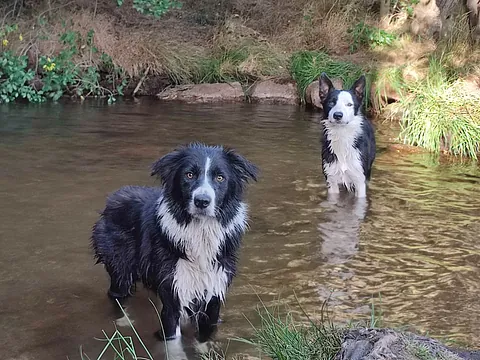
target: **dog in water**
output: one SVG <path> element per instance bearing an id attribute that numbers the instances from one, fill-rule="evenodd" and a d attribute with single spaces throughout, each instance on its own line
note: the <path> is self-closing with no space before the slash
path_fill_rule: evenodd
<path id="1" fill-rule="evenodd" d="M 216 330 L 221 305 L 225 298 L 227 290 L 236 274 L 237 254 L 243 235 L 247 227 L 247 205 L 242 201 L 246 184 L 257 177 L 257 167 L 233 150 L 217 146 L 208 146 L 197 142 L 181 147 L 161 158 L 152 165 L 152 175 L 161 177 L 162 187 L 125 186 L 109 196 L 100 218 L 94 225 L 91 239 L 97 263 L 102 263 L 110 276 L 109 297 L 122 303 L 133 293 L 136 282 L 140 281 L 159 296 L 163 306 L 160 316 L 163 328 L 155 334 L 162 340 L 171 340 L 180 336 L 180 317 L 195 321 L 198 342 L 203 343 L 209 340 Z"/>
<path id="2" fill-rule="evenodd" d="M 322 73 L 319 80 L 319 95 L 323 106 L 324 118 L 322 122 L 324 138 L 322 148 L 322 166 L 328 188 L 328 194 L 339 194 L 339 185 L 343 184 L 349 192 L 354 190 L 357 197 L 366 197 L 366 184 L 370 178 L 372 166 L 376 153 L 376 146 L 374 129 L 370 121 L 363 115 L 362 110 L 366 81 L 363 75 L 357 80 L 349 90 L 336 90 L 326 74 Z"/>

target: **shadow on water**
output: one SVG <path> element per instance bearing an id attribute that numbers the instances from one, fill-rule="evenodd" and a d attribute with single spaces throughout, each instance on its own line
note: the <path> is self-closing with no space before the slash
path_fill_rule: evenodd
<path id="1" fill-rule="evenodd" d="M 479 196 L 480 171 L 471 165 L 438 163 L 426 154 L 402 154 L 386 150 L 389 137 L 395 133 L 390 124 L 376 124 L 379 150 L 367 201 L 362 202 L 343 195 L 336 201 L 328 201 L 321 168 L 318 115 L 286 106 L 160 104 L 145 99 L 108 106 L 94 103 L 74 104 L 12 105 L 0 107 L 0 260 L 0 359 L 79 359 L 79 345 L 93 360 L 104 345 L 95 338 L 114 331 L 112 308 L 106 296 L 107 278 L 103 268 L 95 266 L 89 247 L 90 230 L 108 193 L 125 184 L 152 185 L 148 167 L 158 157 L 181 143 L 195 140 L 232 145 L 262 169 L 260 182 L 250 188 L 248 196 L 251 207 L 251 230 L 244 239 L 238 276 L 228 295 L 218 338 L 223 346 L 229 338 L 251 336 L 251 328 L 244 316 L 255 322 L 259 296 L 267 305 L 274 304 L 280 292 L 280 301 L 295 308 L 294 291 L 308 314 L 318 314 L 322 302 L 330 296 L 334 320 L 343 321 L 368 317 L 370 298 L 381 293 L 384 319 L 390 325 L 409 324 L 438 336 L 446 336 L 478 345 L 480 333 L 480 287 Z M 165 344 L 156 342 L 153 336 L 159 325 L 146 291 L 140 289 L 127 308 L 140 335 L 156 358 L 163 358 Z M 172 352 L 185 351 L 188 358 L 192 357 L 191 341 L 186 337 L 181 348 L 169 343 Z M 230 341 L 229 353 L 248 351 L 247 347 Z"/>

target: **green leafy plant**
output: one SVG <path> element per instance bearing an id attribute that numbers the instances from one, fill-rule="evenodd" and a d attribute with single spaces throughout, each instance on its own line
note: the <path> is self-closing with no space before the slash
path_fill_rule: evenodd
<path id="1" fill-rule="evenodd" d="M 128 78 L 124 70 L 115 65 L 109 55 L 103 53 L 99 54 L 94 42 L 94 30 L 89 30 L 84 38 L 79 32 L 67 29 L 68 24 L 64 23 L 65 30 L 58 39 L 63 47 L 55 56 L 40 56 L 37 66 L 38 76 L 33 69 L 27 67 L 28 61 L 27 56 L 19 56 L 8 50 L 4 50 L 0 55 L 0 102 L 9 102 L 14 101 L 18 98 L 24 98 L 31 102 L 39 102 L 47 99 L 58 100 L 64 95 L 75 95 L 80 97 L 93 96 L 107 97 L 109 103 L 114 103 L 116 94 L 123 95 L 123 91 L 127 84 Z M 18 26 L 5 26 L 0 32 L 3 37 L 17 30 Z M 31 83 L 37 75 L 36 83 L 41 83 L 41 90 L 37 90 Z M 2 47 L 8 46 L 8 39 L 2 39 Z"/>
<path id="2" fill-rule="evenodd" d="M 27 56 L 16 56 L 10 51 L 5 51 L 0 54 L 0 103 L 6 103 L 14 101 L 19 98 L 25 99 L 31 102 L 40 102 L 44 100 L 41 92 L 35 90 L 29 83 L 36 76 L 33 70 L 27 68 Z"/>
<path id="3" fill-rule="evenodd" d="M 350 51 L 353 52 L 357 51 L 360 47 L 365 46 L 373 49 L 377 47 L 386 46 L 391 46 L 397 40 L 397 36 L 394 34 L 378 28 L 366 24 L 362 21 L 353 27 L 347 30 L 352 36 L 353 41 L 350 47 Z"/>
<path id="4" fill-rule="evenodd" d="M 395 13 L 395 11 L 402 12 L 406 13 L 406 14 L 408 18 L 412 18 L 413 16 L 415 4 L 416 6 L 419 2 L 419 0 L 394 0 L 392 4 L 393 9 Z"/>
<path id="5" fill-rule="evenodd" d="M 162 16 L 172 9 L 178 9 L 182 7 L 182 5 L 180 2 L 173 0 L 133 0 L 133 8 L 142 14 L 147 15 L 153 16 L 157 18 Z M 117 5 L 122 6 L 125 0 L 117 0 Z"/>

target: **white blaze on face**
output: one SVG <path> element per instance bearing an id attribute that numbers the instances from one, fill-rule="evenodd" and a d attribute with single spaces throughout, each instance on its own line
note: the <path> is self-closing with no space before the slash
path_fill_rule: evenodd
<path id="1" fill-rule="evenodd" d="M 211 159 L 207 157 L 205 162 L 204 169 L 204 175 L 203 180 L 198 188 L 195 189 L 192 194 L 191 207 L 192 214 L 197 212 L 194 202 L 197 196 L 205 195 L 210 198 L 210 203 L 206 209 L 204 210 L 206 215 L 211 216 L 215 216 L 215 192 L 211 184 L 209 179 L 210 175 Z"/>
<path id="2" fill-rule="evenodd" d="M 349 92 L 345 91 L 341 91 L 338 95 L 337 100 L 335 104 L 331 109 L 328 115 L 328 120 L 333 123 L 337 123 L 337 119 L 333 118 L 335 113 L 342 113 L 343 115 L 342 119 L 338 123 L 340 124 L 347 124 L 353 120 L 355 116 L 354 109 L 354 102 L 352 96 Z"/>

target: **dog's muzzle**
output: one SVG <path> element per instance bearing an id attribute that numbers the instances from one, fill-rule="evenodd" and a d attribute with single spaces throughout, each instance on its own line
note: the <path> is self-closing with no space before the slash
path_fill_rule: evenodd
<path id="1" fill-rule="evenodd" d="M 204 216 L 215 216 L 215 192 L 211 186 L 202 186 L 197 189 L 193 192 L 192 197 L 189 208 L 189 212 L 193 215 Z"/>
<path id="2" fill-rule="evenodd" d="M 194 197 L 194 204 L 196 208 L 203 210 L 207 208 L 210 204 L 212 200 L 207 194 L 201 194 Z"/>

